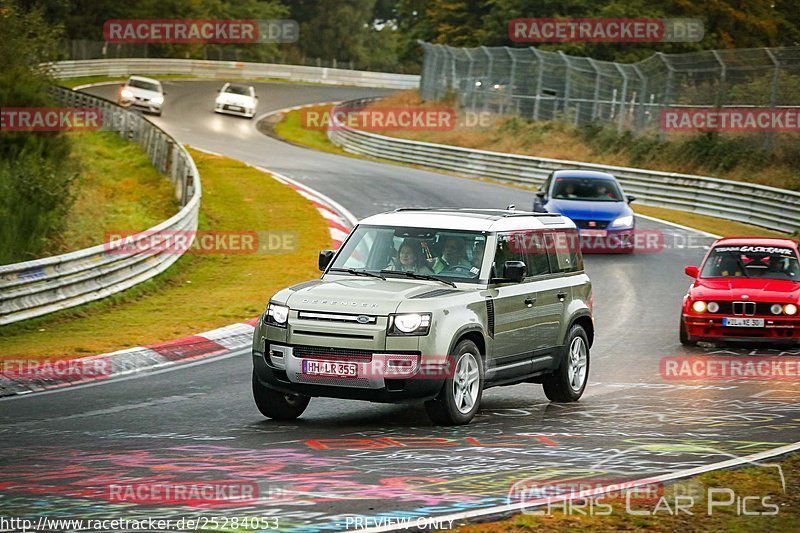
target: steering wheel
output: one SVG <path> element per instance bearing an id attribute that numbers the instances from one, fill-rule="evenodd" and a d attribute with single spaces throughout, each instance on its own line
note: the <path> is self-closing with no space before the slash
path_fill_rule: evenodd
<path id="1" fill-rule="evenodd" d="M 462 272 L 466 273 L 471 277 L 477 277 L 478 274 L 473 272 L 472 267 L 461 265 L 453 265 L 446 268 L 444 272 Z"/>

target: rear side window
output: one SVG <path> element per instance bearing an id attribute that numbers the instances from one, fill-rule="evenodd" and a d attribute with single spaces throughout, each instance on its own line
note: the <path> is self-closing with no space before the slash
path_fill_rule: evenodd
<path id="1" fill-rule="evenodd" d="M 565 230 L 567 231 L 549 232 L 545 235 L 545 242 L 550 270 L 554 273 L 563 273 L 580 272 L 584 270 L 583 259 L 580 249 L 580 243 L 578 234 L 576 230 Z"/>
<path id="2" fill-rule="evenodd" d="M 551 273 L 547 250 L 545 242 L 545 233 L 532 230 L 528 231 L 524 230 L 499 234 L 494 264 L 497 277 L 505 277 L 504 267 L 505 261 L 522 261 L 527 266 L 527 277 L 538 276 Z"/>

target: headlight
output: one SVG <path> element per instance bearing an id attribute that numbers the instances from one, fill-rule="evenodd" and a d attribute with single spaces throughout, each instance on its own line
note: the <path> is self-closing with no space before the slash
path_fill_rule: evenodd
<path id="1" fill-rule="evenodd" d="M 122 90 L 121 92 L 121 96 L 124 98 L 133 98 L 134 96 L 132 92 L 128 90 Z"/>
<path id="2" fill-rule="evenodd" d="M 611 227 L 629 227 L 633 225 L 634 221 L 634 215 L 628 215 L 626 216 L 620 217 L 616 219 L 611 223 Z"/>
<path id="3" fill-rule="evenodd" d="M 289 313 L 289 307 L 270 303 L 268 306 L 266 314 L 266 320 L 267 324 L 279 327 L 286 327 Z"/>
<path id="4" fill-rule="evenodd" d="M 707 310 L 712 313 L 715 313 L 719 311 L 719 304 L 716 302 L 709 302 L 707 305 Z"/>
<path id="5" fill-rule="evenodd" d="M 163 96 L 157 96 L 151 99 L 152 103 L 159 105 L 163 103 L 164 101 L 164 100 Z"/>
<path id="6" fill-rule="evenodd" d="M 697 300 L 699 301 L 695 301 L 692 305 L 692 310 L 698 313 L 704 313 L 706 310 L 707 306 L 705 302 L 703 301 Z"/>
<path id="7" fill-rule="evenodd" d="M 783 311 L 783 306 L 779 304 L 773 304 L 770 309 L 771 313 L 775 315 L 780 315 Z"/>
<path id="8" fill-rule="evenodd" d="M 784 313 L 787 315 L 793 315 L 797 314 L 798 308 L 795 304 L 788 304 L 784 306 Z"/>
<path id="9" fill-rule="evenodd" d="M 389 316 L 389 327 L 388 334 L 397 336 L 410 335 L 420 336 L 428 334 L 430 327 L 431 317 L 431 313 L 415 313 L 411 314 L 398 314 Z"/>

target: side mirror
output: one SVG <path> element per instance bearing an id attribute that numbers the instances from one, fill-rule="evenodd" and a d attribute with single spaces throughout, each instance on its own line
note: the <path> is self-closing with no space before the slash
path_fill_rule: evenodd
<path id="1" fill-rule="evenodd" d="M 699 275 L 699 268 L 696 266 L 686 266 L 685 269 L 685 274 L 690 277 L 694 279 L 697 279 Z"/>
<path id="2" fill-rule="evenodd" d="M 627 201 L 629 204 L 635 201 L 636 199 L 636 197 L 632 195 L 627 195 Z"/>
<path id="3" fill-rule="evenodd" d="M 536 196 L 542 199 L 544 199 L 546 196 L 546 191 L 542 190 L 539 190 L 535 192 Z"/>
<path id="4" fill-rule="evenodd" d="M 335 251 L 331 250 L 322 250 L 319 254 L 318 263 L 318 267 L 320 271 L 325 271 L 335 255 Z"/>
<path id="5" fill-rule="evenodd" d="M 504 264 L 504 269 L 505 279 L 506 279 L 512 282 L 519 283 L 524 279 L 526 272 L 526 265 L 521 261 L 506 261 Z"/>

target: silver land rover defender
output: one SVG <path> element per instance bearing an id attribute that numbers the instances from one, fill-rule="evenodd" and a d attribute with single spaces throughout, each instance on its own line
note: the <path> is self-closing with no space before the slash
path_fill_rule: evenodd
<path id="1" fill-rule="evenodd" d="M 281 290 L 273 296 L 256 326 L 253 342 L 253 396 L 260 412 L 271 419 L 290 420 L 301 416 L 313 396 L 385 402 L 422 401 L 435 424 L 467 424 L 477 413 L 484 388 L 523 382 L 542 383 L 546 396 L 553 402 L 577 402 L 586 387 L 594 332 L 591 283 L 585 272 L 575 225 L 563 215 L 499 210 L 457 209 L 401 209 L 367 218 L 358 224 L 338 251 L 321 251 L 318 262 L 323 277 Z"/>

